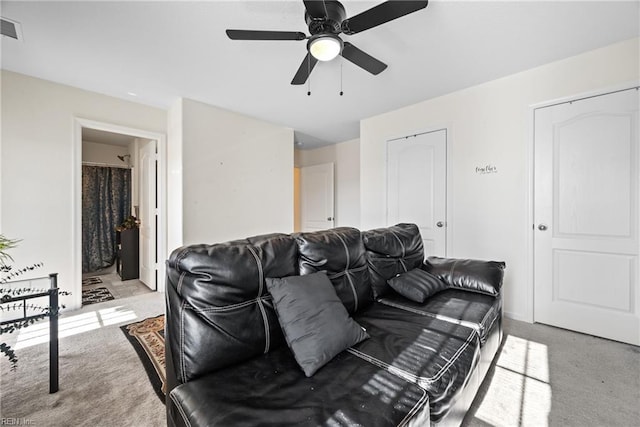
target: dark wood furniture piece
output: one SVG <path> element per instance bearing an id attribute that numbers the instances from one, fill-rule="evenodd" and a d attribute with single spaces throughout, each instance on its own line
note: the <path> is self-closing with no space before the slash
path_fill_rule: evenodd
<path id="1" fill-rule="evenodd" d="M 128 229 L 117 232 L 116 241 L 117 245 L 116 268 L 117 272 L 123 281 L 126 280 L 137 279 L 139 276 L 139 231 L 138 227 L 133 229 Z"/>

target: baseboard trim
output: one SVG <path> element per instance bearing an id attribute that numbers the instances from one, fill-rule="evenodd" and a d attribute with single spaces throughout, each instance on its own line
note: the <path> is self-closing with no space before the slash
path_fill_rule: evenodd
<path id="1" fill-rule="evenodd" d="M 512 312 L 504 311 L 504 316 L 510 319 L 515 320 L 516 320 L 528 323 L 533 323 L 527 317 L 527 316 Z"/>

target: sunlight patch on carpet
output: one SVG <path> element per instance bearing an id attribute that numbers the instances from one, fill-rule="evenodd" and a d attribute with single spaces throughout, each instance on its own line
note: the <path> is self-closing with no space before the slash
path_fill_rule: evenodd
<path id="1" fill-rule="evenodd" d="M 491 425 L 521 425 L 548 426 L 552 394 L 549 379 L 548 349 L 546 345 L 507 334 L 504 345 L 496 364 L 490 387 L 475 415 L 476 418 Z"/>
<path id="2" fill-rule="evenodd" d="M 138 318 L 135 312 L 123 306 L 117 306 L 59 318 L 59 338 L 80 334 L 104 327 L 134 320 Z M 16 350 L 28 347 L 35 345 L 49 342 L 49 321 L 47 320 L 20 330 L 15 347 Z"/>

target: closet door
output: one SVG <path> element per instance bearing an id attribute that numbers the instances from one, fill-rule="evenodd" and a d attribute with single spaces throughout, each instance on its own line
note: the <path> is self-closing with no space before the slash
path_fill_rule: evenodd
<path id="1" fill-rule="evenodd" d="M 446 256 L 446 142 L 447 134 L 446 129 L 440 130 L 388 141 L 387 146 L 387 222 L 390 226 L 398 223 L 415 223 L 419 228 L 423 241 L 426 256 Z"/>
<path id="2" fill-rule="evenodd" d="M 334 227 L 334 163 L 328 163 L 313 166 L 303 167 L 300 169 L 301 205 L 301 221 L 302 231 L 308 232 L 329 229 Z"/>
<path id="3" fill-rule="evenodd" d="M 640 345 L 640 291 L 638 283 L 639 227 L 639 188 L 638 107 L 640 100 L 637 89 L 624 91 L 538 109 L 535 113 L 535 223 L 534 227 L 535 283 L 535 321 L 629 343 Z"/>

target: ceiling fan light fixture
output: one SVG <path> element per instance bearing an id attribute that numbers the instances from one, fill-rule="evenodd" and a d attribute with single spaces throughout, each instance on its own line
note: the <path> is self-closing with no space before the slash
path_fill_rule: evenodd
<path id="1" fill-rule="evenodd" d="M 330 61 L 340 54 L 343 46 L 343 42 L 337 35 L 329 34 L 325 34 L 321 35 L 315 36 L 309 40 L 309 51 L 313 57 L 320 61 Z"/>

